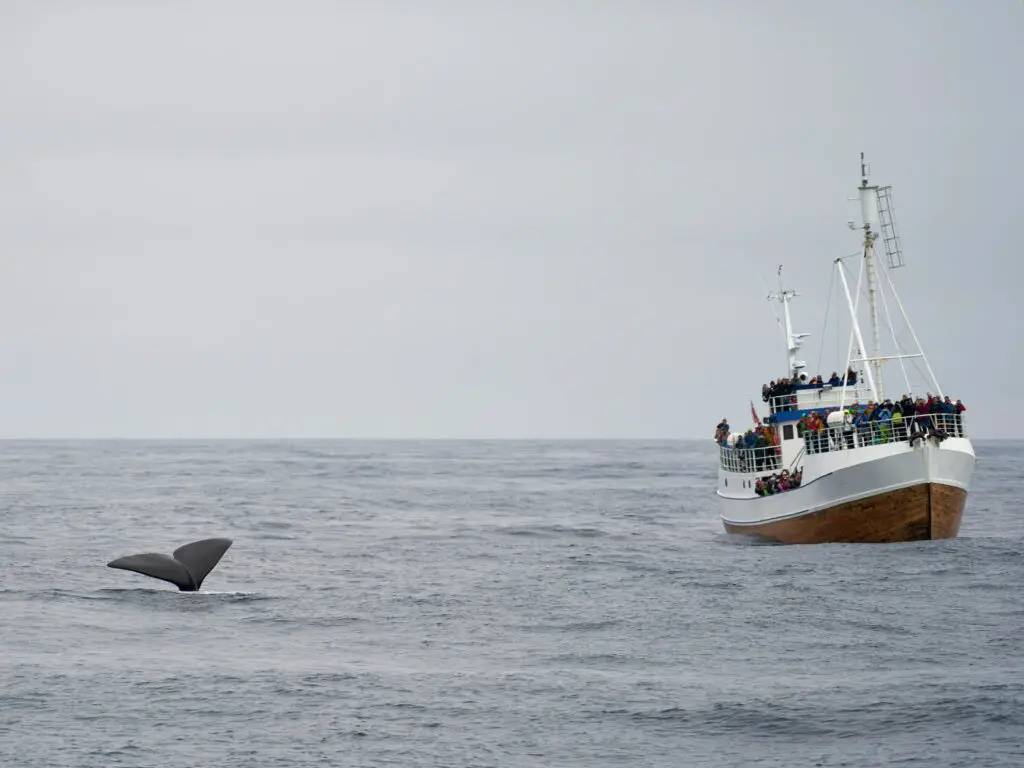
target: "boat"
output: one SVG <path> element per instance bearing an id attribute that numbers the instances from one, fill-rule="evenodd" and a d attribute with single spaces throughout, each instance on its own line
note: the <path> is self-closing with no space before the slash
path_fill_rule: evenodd
<path id="1" fill-rule="evenodd" d="M 977 457 L 967 430 L 966 406 L 943 393 L 893 283 L 892 272 L 906 266 L 893 215 L 892 188 L 869 183 L 870 170 L 861 152 L 861 182 L 855 199 L 860 201 L 860 223 L 847 221 L 848 227 L 858 233 L 859 251 L 833 261 L 833 285 L 849 321 L 848 344 L 836 351 L 837 369 L 830 376 L 814 375 L 798 357 L 808 334 L 794 332 L 790 306 L 797 293 L 784 285 L 781 265 L 778 269 L 778 289 L 767 293 L 786 343 L 787 368 L 783 376 L 763 386 L 760 396 L 769 411 L 762 419 L 750 396 L 752 428 L 733 433 L 724 418 L 714 433 L 719 453 L 717 496 L 720 517 L 726 532 L 786 544 L 845 543 L 886 543 L 955 538 L 958 534 Z M 859 320 L 865 293 L 872 345 L 866 347 Z M 889 398 L 886 386 L 897 365 L 900 394 Z M 882 349 L 883 320 L 891 332 L 892 350 Z M 890 309 L 903 319 L 901 341 Z"/>

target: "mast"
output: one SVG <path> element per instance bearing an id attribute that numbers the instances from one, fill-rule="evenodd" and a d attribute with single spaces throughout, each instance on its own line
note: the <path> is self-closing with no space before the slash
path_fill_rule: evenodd
<path id="1" fill-rule="evenodd" d="M 784 329 L 787 345 L 787 378 L 797 379 L 806 366 L 805 362 L 797 359 L 797 354 L 805 338 L 810 334 L 804 333 L 794 333 L 790 313 L 789 304 L 792 299 L 798 295 L 795 290 L 783 288 L 781 274 L 783 265 L 779 265 L 778 270 L 779 291 L 768 295 L 768 300 L 777 300 L 783 305 L 784 323 Z"/>
<path id="2" fill-rule="evenodd" d="M 874 369 L 874 383 L 876 390 L 876 399 L 880 400 L 884 399 L 884 392 L 881 368 L 880 351 L 880 339 L 877 302 L 878 285 L 876 276 L 874 243 L 879 234 L 877 223 L 878 217 L 878 185 L 868 185 L 869 169 L 861 151 L 861 173 L 862 181 L 859 190 L 861 209 L 862 228 L 864 233 L 863 244 L 863 252 L 868 286 L 868 294 L 872 336 L 872 346 L 869 363 Z"/>

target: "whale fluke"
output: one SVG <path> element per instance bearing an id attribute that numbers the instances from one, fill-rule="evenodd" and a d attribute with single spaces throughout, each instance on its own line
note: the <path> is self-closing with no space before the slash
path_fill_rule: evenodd
<path id="1" fill-rule="evenodd" d="M 205 578 L 219 562 L 227 550 L 233 543 L 231 539 L 221 538 L 212 538 L 186 544 L 174 551 L 173 556 L 157 553 L 136 554 L 116 559 L 108 563 L 108 567 L 127 570 L 135 572 L 172 583 L 178 587 L 180 591 L 198 591 Z"/>

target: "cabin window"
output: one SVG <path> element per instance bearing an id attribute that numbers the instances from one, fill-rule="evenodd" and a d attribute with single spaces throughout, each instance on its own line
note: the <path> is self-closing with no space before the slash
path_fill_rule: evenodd
<path id="1" fill-rule="evenodd" d="M 728 478 L 724 479 L 724 484 L 727 488 L 728 485 Z"/>
<path id="2" fill-rule="evenodd" d="M 788 424 L 783 426 L 784 439 L 789 440 L 793 439 L 794 436 L 793 431 L 793 425 Z"/>

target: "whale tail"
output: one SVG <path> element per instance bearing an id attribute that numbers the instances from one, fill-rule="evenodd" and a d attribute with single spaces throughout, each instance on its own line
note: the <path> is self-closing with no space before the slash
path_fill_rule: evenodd
<path id="1" fill-rule="evenodd" d="M 177 586 L 180 591 L 197 591 L 206 577 L 218 563 L 232 543 L 232 539 L 220 538 L 213 538 L 189 543 L 175 550 L 172 556 L 156 553 L 143 553 L 119 558 L 107 563 L 108 567 L 131 571 L 169 582 Z"/>

